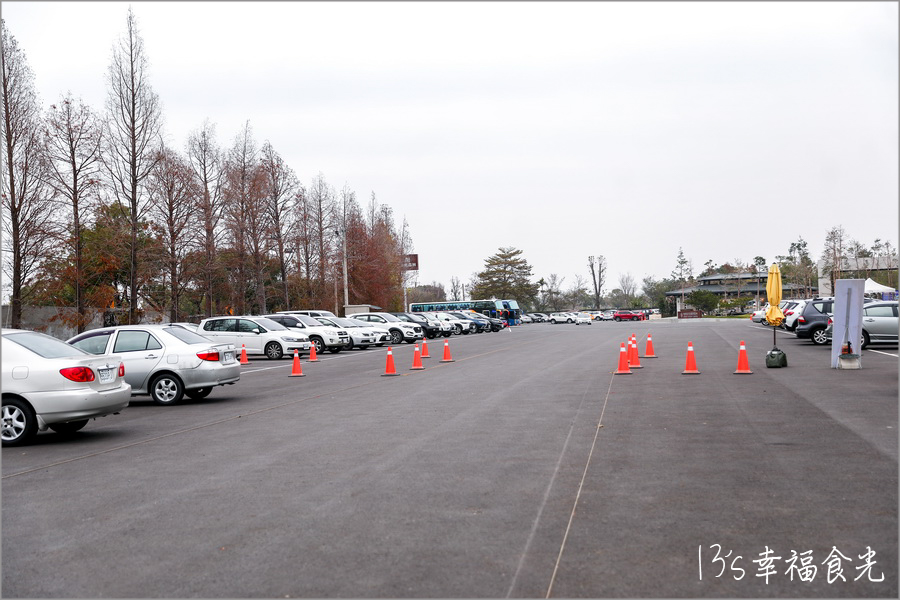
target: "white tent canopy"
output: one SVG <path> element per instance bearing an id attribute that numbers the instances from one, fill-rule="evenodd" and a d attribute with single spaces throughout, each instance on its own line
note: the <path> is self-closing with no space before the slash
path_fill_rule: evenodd
<path id="1" fill-rule="evenodd" d="M 865 293 L 873 293 L 892 292 L 897 291 L 890 287 L 882 285 L 876 282 L 869 277 L 865 282 Z"/>

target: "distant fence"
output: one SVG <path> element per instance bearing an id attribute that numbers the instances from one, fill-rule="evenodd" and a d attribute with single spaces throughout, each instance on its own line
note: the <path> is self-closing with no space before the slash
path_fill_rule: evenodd
<path id="1" fill-rule="evenodd" d="M 22 319 L 21 328 L 33 330 L 42 332 L 62 340 L 68 339 L 77 334 L 77 329 L 68 323 L 64 316 L 73 314 L 73 309 L 68 307 L 32 307 L 24 306 L 22 310 Z M 89 313 L 93 316 L 84 329 L 88 330 L 101 327 L 108 323 L 112 316 L 114 320 L 116 311 L 98 311 L 90 308 Z M 164 321 L 163 314 L 155 311 L 149 311 L 144 313 L 142 321 L 146 323 L 154 323 Z M 10 305 L 2 305 L 2 326 L 5 328 L 10 326 Z"/>

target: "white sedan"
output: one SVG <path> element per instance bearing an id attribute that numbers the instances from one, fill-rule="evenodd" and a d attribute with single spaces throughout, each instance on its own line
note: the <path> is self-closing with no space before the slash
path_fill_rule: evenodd
<path id="1" fill-rule="evenodd" d="M 765 323 L 765 317 L 767 308 L 759 310 L 753 312 L 751 316 L 751 321 L 755 323 Z"/>
<path id="2" fill-rule="evenodd" d="M 83 428 L 90 419 L 118 413 L 129 405 L 132 389 L 125 379 L 125 368 L 121 357 L 117 355 L 95 356 L 42 333 L 16 329 L 2 329 L 2 446 L 13 446 L 26 443 L 40 431 L 50 429 L 62 435 L 71 435 Z"/>
<path id="3" fill-rule="evenodd" d="M 579 313 L 574 313 L 575 323 L 577 325 L 584 324 L 588 324 L 588 325 L 592 324 L 592 319 L 590 315 L 582 312 L 577 312 Z"/>

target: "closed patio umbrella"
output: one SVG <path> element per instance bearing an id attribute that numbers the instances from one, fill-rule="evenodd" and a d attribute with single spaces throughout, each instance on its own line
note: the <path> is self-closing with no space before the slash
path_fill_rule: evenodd
<path id="1" fill-rule="evenodd" d="M 777 348 L 776 341 L 776 328 L 784 322 L 784 315 L 778 305 L 781 301 L 782 295 L 782 287 L 781 274 L 777 263 L 773 263 L 769 268 L 766 289 L 769 305 L 769 307 L 766 312 L 766 321 L 773 326 L 773 350 L 768 353 L 766 363 L 768 367 L 780 367 L 787 366 L 786 359 L 783 352 Z"/>
<path id="2" fill-rule="evenodd" d="M 780 270 L 777 263 L 773 263 L 768 271 L 768 277 L 766 285 L 766 289 L 769 305 L 769 307 L 766 312 L 766 319 L 768 323 L 776 327 L 781 325 L 784 320 L 784 315 L 778 305 L 781 301 L 782 295 L 782 283 Z"/>

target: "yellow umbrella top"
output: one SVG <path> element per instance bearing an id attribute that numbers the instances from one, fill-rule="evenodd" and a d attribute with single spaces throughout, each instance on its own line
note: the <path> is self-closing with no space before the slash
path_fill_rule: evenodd
<path id="1" fill-rule="evenodd" d="M 784 320 L 784 315 L 778 305 L 781 301 L 782 295 L 782 283 L 780 270 L 776 262 L 769 267 L 766 289 L 769 306 L 766 312 L 766 320 L 770 325 L 779 326 Z"/>

